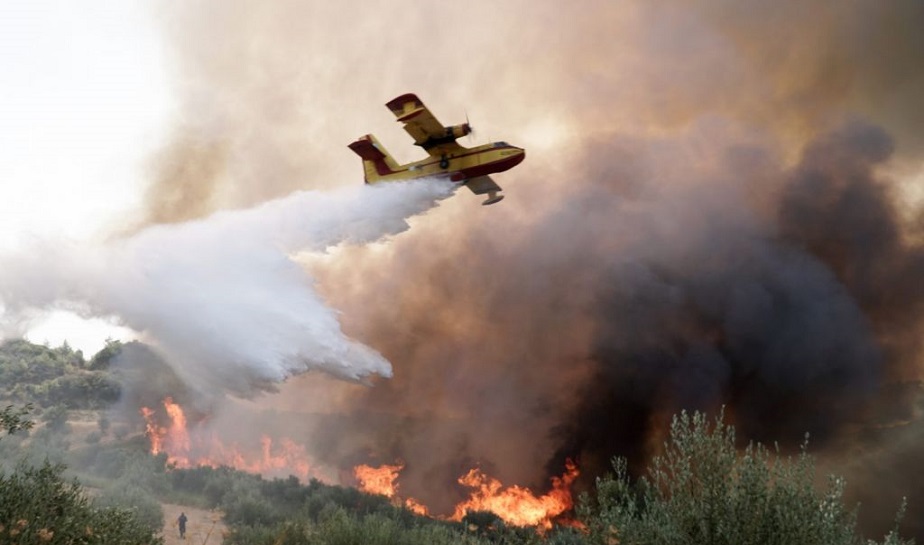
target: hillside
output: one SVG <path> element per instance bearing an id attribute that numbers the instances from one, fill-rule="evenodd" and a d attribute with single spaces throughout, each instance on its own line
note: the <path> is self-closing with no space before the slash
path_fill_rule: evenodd
<path id="1" fill-rule="evenodd" d="M 13 340 L 0 346 L 0 377 L 14 385 L 2 393 L 6 403 L 30 404 L 26 414 L 38 423 L 31 431 L 3 438 L 0 442 L 0 460 L 6 476 L 18 475 L 17 459 L 40 465 L 46 460 L 67 465 L 69 473 L 93 489 L 90 500 L 95 507 L 128 508 L 134 518 L 150 532 L 161 534 L 166 545 L 185 543 L 244 545 L 376 543 L 410 545 L 487 544 L 491 543 L 572 545 L 614 543 L 614 528 L 620 543 L 739 543 L 748 535 L 758 544 L 779 542 L 773 536 L 792 535 L 790 542 L 853 545 L 860 539 L 840 481 L 832 481 L 826 489 L 813 488 L 814 461 L 808 454 L 789 459 L 756 445 L 742 454 L 736 447 L 734 430 L 719 417 L 711 421 L 701 414 L 675 416 L 663 458 L 655 458 L 645 480 L 628 473 L 625 459 L 616 460 L 615 474 L 597 480 L 597 490 L 583 502 L 578 519 L 539 533 L 534 527 L 513 527 L 491 512 L 469 512 L 458 522 L 417 515 L 383 496 L 367 494 L 353 488 L 326 485 L 316 480 L 301 483 L 296 477 L 268 479 L 227 467 L 174 467 L 165 453 L 153 455 L 134 401 L 163 394 L 158 389 L 175 389 L 167 372 L 147 390 L 139 387 L 137 379 L 159 369 L 156 360 L 147 361 L 146 367 L 120 367 L 119 358 L 127 348 L 154 357 L 147 348 L 113 343 L 89 360 L 66 346 L 52 348 Z M 175 522 L 181 511 L 188 516 L 187 540 L 180 540 Z M 884 544 L 908 544 L 893 533 L 885 537 Z M 4 518 L 0 511 L 0 526 L 10 527 L 19 519 Z M 682 541 L 660 540 L 671 534 Z"/>

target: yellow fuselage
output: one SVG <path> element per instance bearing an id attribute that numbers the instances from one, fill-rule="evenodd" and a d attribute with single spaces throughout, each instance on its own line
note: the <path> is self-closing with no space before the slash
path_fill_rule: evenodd
<path id="1" fill-rule="evenodd" d="M 526 151 L 501 141 L 470 148 L 455 146 L 444 153 L 434 154 L 421 160 L 399 166 L 377 140 L 371 135 L 366 135 L 349 146 L 364 159 L 365 182 L 370 183 L 405 180 L 427 177 L 448 177 L 454 181 L 463 181 L 480 176 L 505 171 L 524 161 Z"/>
<path id="2" fill-rule="evenodd" d="M 515 166 L 525 159 L 525 150 L 507 144 L 503 142 L 497 142 L 472 148 L 463 148 L 456 152 L 437 157 L 433 156 L 401 166 L 396 172 L 381 177 L 382 180 L 393 180 L 412 179 L 420 177 L 447 176 L 456 181 L 461 181 L 475 177 L 505 171 Z"/>

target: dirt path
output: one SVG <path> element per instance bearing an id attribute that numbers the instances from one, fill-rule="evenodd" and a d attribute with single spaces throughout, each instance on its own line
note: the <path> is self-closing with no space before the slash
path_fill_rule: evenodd
<path id="1" fill-rule="evenodd" d="M 223 541 L 222 537 L 226 529 L 219 512 L 171 504 L 162 504 L 165 523 L 163 533 L 164 545 L 221 545 Z M 177 522 L 181 512 L 186 514 L 187 519 L 185 540 L 180 539 Z"/>

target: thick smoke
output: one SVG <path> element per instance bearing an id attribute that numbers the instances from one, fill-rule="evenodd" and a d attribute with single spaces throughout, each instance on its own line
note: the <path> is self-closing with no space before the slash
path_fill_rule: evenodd
<path id="1" fill-rule="evenodd" d="M 296 252 L 319 252 L 338 244 L 365 244 L 408 229 L 406 218 L 426 211 L 453 191 L 450 182 L 429 181 L 369 186 L 326 192 L 302 192 L 249 209 L 217 213 L 203 220 L 151 227 L 132 236 L 99 246 L 58 246 L 48 243 L 37 245 L 24 255 L 6 256 L 0 279 L 0 296 L 7 307 L 6 320 L 14 320 L 31 307 L 52 305 L 59 302 L 77 307 L 86 314 L 115 316 L 153 343 L 184 380 L 201 392 L 250 394 L 254 388 L 270 386 L 292 375 L 314 369 L 357 381 L 370 375 L 391 376 L 391 364 L 376 351 L 343 335 L 336 312 L 314 291 L 312 279 L 288 256 Z"/>
<path id="2" fill-rule="evenodd" d="M 807 149 L 798 167 L 793 171 L 780 203 L 781 235 L 817 256 L 828 265 L 854 297 L 876 326 L 880 343 L 890 354 L 894 378 L 920 379 L 922 328 L 924 310 L 924 249 L 921 245 L 920 229 L 903 229 L 900 219 L 899 199 L 894 182 L 876 174 L 876 167 L 884 164 L 893 152 L 894 142 L 882 128 L 854 122 L 844 129 L 825 136 Z"/>
<path id="3" fill-rule="evenodd" d="M 879 146 L 872 163 L 852 169 L 837 158 L 850 153 L 851 134 L 883 134 L 872 126 L 851 122 L 809 146 L 797 167 L 787 169 L 757 138 L 743 146 L 739 130 L 709 120 L 682 136 L 645 141 L 614 136 L 587 149 L 571 182 L 572 194 L 524 225 L 478 226 L 457 235 L 451 247 L 424 234 L 397 242 L 386 256 L 357 250 L 320 275 L 321 282 L 342 308 L 355 309 L 347 323 L 397 364 L 395 378 L 357 396 L 354 411 L 394 411 L 393 429 L 377 432 L 390 440 L 368 447 L 408 461 L 406 487 L 426 498 L 437 498 L 444 483 L 431 479 L 444 466 L 455 468 L 473 459 L 486 460 L 506 479 L 538 485 L 568 457 L 577 458 L 590 476 L 606 470 L 611 456 L 621 453 L 640 463 L 657 448 L 658 432 L 672 412 L 685 408 L 716 409 L 723 403 L 744 437 L 797 445 L 808 431 L 820 447 L 837 436 L 845 424 L 862 422 L 885 377 L 895 369 L 898 359 L 884 353 L 879 317 L 822 253 L 795 239 L 791 208 L 800 206 L 800 195 L 818 196 L 803 173 L 812 167 L 835 187 L 884 185 L 872 173 L 874 164 L 888 158 L 888 147 Z M 859 228 L 867 214 L 861 209 L 837 225 Z M 898 229 L 896 212 L 884 201 L 880 219 Z M 916 251 L 912 247 L 895 258 L 913 264 Z M 376 282 L 368 280 L 370 270 L 391 271 Z M 688 160 L 692 151 L 710 158 L 701 164 Z M 373 296 L 386 285 L 392 296 L 385 301 Z M 896 295 L 917 306 L 913 290 Z M 835 201 L 843 191 L 831 189 Z"/>
<path id="4" fill-rule="evenodd" d="M 914 395 L 891 396 L 897 380 L 920 381 L 922 236 L 917 208 L 900 202 L 902 173 L 919 171 L 924 144 L 922 2 L 765 2 L 724 0 L 555 3 L 478 1 L 427 7 L 410 0 L 390 0 L 353 5 L 349 2 L 206 2 L 163 5 L 163 22 L 172 50 L 180 113 L 174 136 L 155 159 L 144 224 L 171 223 L 287 194 L 309 171 L 317 181 L 358 177 L 359 165 L 344 144 L 372 131 L 400 158 L 406 139 L 380 104 L 403 92 L 417 92 L 445 124 L 459 122 L 466 106 L 481 134 L 525 146 L 530 160 L 498 178 L 509 198 L 487 211 L 460 197 L 420 220 L 415 231 L 376 248 L 342 247 L 307 263 L 323 296 L 343 311 L 343 329 L 394 362 L 394 378 L 371 389 L 300 376 L 260 403 L 317 414 L 301 437 L 324 462 L 341 467 L 370 460 L 407 462 L 402 487 L 440 511 L 449 508 L 453 480 L 476 462 L 506 481 L 542 487 L 567 456 L 577 457 L 588 478 L 605 470 L 611 455 L 629 455 L 637 467 L 658 447 L 668 415 L 679 408 L 715 408 L 723 403 L 742 436 L 794 445 L 809 431 L 816 447 L 863 450 L 870 469 L 920 453 L 921 434 L 913 430 L 878 451 L 864 429 L 913 417 Z M 232 285 L 251 303 L 263 291 L 304 278 L 280 253 L 256 253 L 236 263 L 259 267 L 266 275 L 231 283 L 238 269 L 217 266 L 200 270 L 197 286 Z M 879 472 L 884 483 L 855 467 L 851 473 L 891 512 L 912 471 Z M 273 372 L 252 373 L 230 364 L 224 383 L 285 376 L 291 361 L 275 353 Z M 258 323 L 255 336 L 221 337 L 223 344 L 279 349 L 280 336 Z M 252 239 L 238 231 L 214 247 L 219 256 Z M 174 230 L 163 226 L 142 239 L 164 242 Z M 288 302 L 274 311 L 303 324 Z M 366 353 L 362 369 L 382 369 L 381 361 Z M 193 228 L 197 253 L 212 249 Z M 132 315 L 147 328 L 141 304 Z"/>
<path id="5" fill-rule="evenodd" d="M 919 1 L 857 2 L 846 8 L 826 1 L 766 3 L 719 0 L 634 2 L 551 5 L 519 0 L 499 4 L 485 0 L 424 10 L 412 0 L 334 3 L 285 1 L 259 5 L 233 0 L 159 5 L 176 90 L 177 122 L 168 142 L 152 162 L 152 184 L 147 196 L 145 222 L 181 221 L 224 207 L 240 207 L 289 193 L 310 173 L 319 186 L 356 175 L 355 157 L 343 146 L 359 135 L 372 131 L 403 160 L 406 137 L 381 105 L 390 98 L 412 90 L 424 99 L 444 123 L 462 122 L 466 108 L 481 138 L 505 138 L 531 149 L 530 163 L 540 151 L 554 155 L 542 168 L 548 169 L 589 140 L 615 130 L 639 136 L 680 130 L 703 115 L 718 115 L 777 135 L 787 159 L 794 159 L 807 141 L 831 127 L 847 111 L 885 126 L 897 139 L 902 162 L 921 155 L 924 145 L 919 97 L 924 93 L 924 49 L 917 23 L 924 15 Z M 543 171 L 545 191 L 565 190 L 565 184 Z"/>
<path id="6" fill-rule="evenodd" d="M 166 10 L 184 112 L 183 131 L 167 149 L 193 159 L 200 150 L 229 150 L 214 177 L 178 177 L 161 167 L 150 195 L 148 222 L 176 221 L 162 203 L 183 194 L 207 209 L 253 202 L 286 190 L 289 171 L 342 168 L 328 160 L 342 150 L 345 168 L 355 168 L 342 146 L 359 134 L 375 131 L 390 149 L 406 139 L 379 105 L 399 93 L 416 91 L 447 124 L 468 108 L 482 133 L 527 147 L 530 160 L 499 179 L 509 198 L 486 214 L 474 214 L 462 198 L 450 203 L 409 235 L 377 249 L 343 248 L 309 264 L 324 295 L 344 310 L 344 329 L 372 345 L 395 364 L 395 377 L 370 390 L 298 378 L 265 404 L 325 414 L 305 437 L 327 463 L 345 465 L 368 458 L 407 461 L 403 487 L 439 508 L 448 506 L 452 480 L 476 461 L 507 481 L 542 486 L 566 456 L 576 456 L 591 478 L 617 453 L 641 463 L 657 448 L 667 417 L 678 408 L 714 408 L 723 403 L 744 437 L 797 444 L 808 430 L 815 445 L 862 445 L 850 432 L 908 412 L 905 396 L 883 408 L 891 380 L 919 380 L 921 234 L 900 218 L 900 183 L 884 173 L 918 170 L 923 145 L 921 3 L 913 0 L 884 3 L 672 1 L 542 5 L 526 2 L 476 2 L 422 10 L 411 1 L 365 3 L 360 11 L 347 4 L 286 2 L 262 5 L 228 2 Z M 264 170 L 268 184 L 251 183 Z"/>

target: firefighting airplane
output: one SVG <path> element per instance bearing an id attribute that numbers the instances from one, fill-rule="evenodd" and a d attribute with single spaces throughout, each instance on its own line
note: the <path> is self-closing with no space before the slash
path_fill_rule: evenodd
<path id="1" fill-rule="evenodd" d="M 501 201 L 505 196 L 497 194 L 502 189 L 487 175 L 508 170 L 524 160 L 525 150 L 500 141 L 471 148 L 465 148 L 456 142 L 457 138 L 470 134 L 472 129 L 469 123 L 444 127 L 415 94 L 408 93 L 389 101 L 386 105 L 415 141 L 415 145 L 422 147 L 429 154 L 428 158 L 400 166 L 372 134 L 361 137 L 348 146 L 363 159 L 366 184 L 390 181 L 400 181 L 428 177 L 448 177 L 455 182 L 464 183 L 475 195 L 488 194 L 488 198 L 481 204 L 488 205 Z"/>

